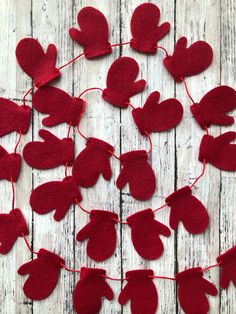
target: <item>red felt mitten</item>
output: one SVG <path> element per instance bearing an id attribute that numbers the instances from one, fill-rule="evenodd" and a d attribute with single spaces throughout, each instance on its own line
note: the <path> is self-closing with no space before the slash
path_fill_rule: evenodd
<path id="1" fill-rule="evenodd" d="M 158 303 L 158 297 L 157 290 L 155 286 L 151 277 L 153 274 L 153 270 L 144 269 L 146 270 L 135 270 L 126 272 L 126 277 L 128 282 L 121 292 L 118 299 L 119 303 L 122 305 L 126 304 L 130 299 L 131 303 L 131 314 L 139 314 L 143 313 L 148 314 L 155 314 L 157 309 Z"/>
<path id="2" fill-rule="evenodd" d="M 6 254 L 9 252 L 16 241 L 18 237 L 22 236 L 22 234 L 27 235 L 29 234 L 26 222 L 20 210 L 21 209 L 16 208 L 12 210 L 7 214 L 0 214 L 0 244 L 1 242 L 0 249 L 0 254 Z"/>
<path id="3" fill-rule="evenodd" d="M 69 208 L 72 204 L 76 204 L 76 199 L 79 203 L 82 199 L 80 192 L 73 177 L 68 177 L 60 181 L 54 181 L 45 183 L 39 186 L 32 191 L 30 198 L 30 203 L 32 210 L 39 214 L 46 214 L 54 210 L 55 210 L 54 219 L 58 221 L 64 218 Z"/>
<path id="4" fill-rule="evenodd" d="M 104 297 L 109 300 L 112 300 L 114 296 L 112 290 L 105 280 L 104 276 L 106 275 L 106 271 L 102 269 L 95 269 L 82 267 L 80 273 L 80 279 L 77 284 L 74 290 L 73 298 L 73 302 L 76 313 L 81 314 L 96 314 L 100 311 L 102 304 L 102 298 Z"/>
<path id="5" fill-rule="evenodd" d="M 166 22 L 158 26 L 160 18 L 160 11 L 158 7 L 154 4 L 150 3 L 143 3 L 136 8 L 133 13 L 131 20 L 131 32 L 133 37 L 130 42 L 130 46 L 134 49 L 146 53 L 155 53 L 157 49 L 157 42 L 162 38 L 168 33 L 170 28 L 170 23 Z"/>
<path id="6" fill-rule="evenodd" d="M 122 168 L 116 182 L 117 189 L 123 189 L 128 182 L 130 192 L 133 197 L 139 200 L 146 200 L 150 198 L 155 191 L 156 187 L 156 180 L 155 175 L 151 166 L 147 161 L 148 157 L 147 152 L 143 150 L 133 151 L 121 155 L 120 160 Z"/>
<path id="7" fill-rule="evenodd" d="M 20 172 L 21 164 L 21 158 L 20 154 L 16 153 L 13 153 L 9 154 L 0 144 L 0 179 L 7 179 L 5 180 L 11 181 L 11 178 L 15 183 L 17 180 Z"/>
<path id="8" fill-rule="evenodd" d="M 48 169 L 67 164 L 68 166 L 72 166 L 74 158 L 74 141 L 70 138 L 66 138 L 60 139 L 48 131 L 46 130 L 40 130 L 38 133 L 40 137 L 45 141 L 43 142 L 36 141 L 34 142 L 30 142 L 25 145 L 23 152 L 23 157 L 27 164 L 34 168 L 39 169 Z"/>
<path id="9" fill-rule="evenodd" d="M 127 108 L 131 97 L 138 93 L 142 92 L 144 90 L 146 83 L 143 79 L 135 82 L 139 71 L 139 67 L 137 62 L 133 59 L 129 57 L 121 57 L 115 60 L 108 71 L 106 83 L 107 83 L 107 88 L 104 89 L 102 96 L 104 100 L 115 106 L 123 108 Z"/>
<path id="10" fill-rule="evenodd" d="M 114 149 L 111 145 L 103 141 L 96 138 L 91 137 L 87 138 L 86 147 L 77 157 L 73 165 L 72 174 L 76 181 L 79 186 L 88 188 L 95 185 L 101 173 L 105 180 L 110 180 L 112 175 L 111 165 L 109 160 Z"/>
<path id="11" fill-rule="evenodd" d="M 44 249 L 40 249 L 35 260 L 33 260 L 22 265 L 18 270 L 18 275 L 24 275 L 29 274 L 29 276 L 24 284 L 23 289 L 25 296 L 33 300 L 41 300 L 47 298 L 53 291 L 56 286 L 60 272 L 60 271 L 64 264 L 64 260 L 57 255 Z"/>
<path id="12" fill-rule="evenodd" d="M 236 171 L 236 144 L 229 144 L 236 139 L 236 132 L 227 132 L 215 138 L 209 135 L 204 135 L 201 142 L 199 152 L 199 161 L 204 162 L 204 159 L 208 163 L 212 164 L 212 165 L 221 170 L 230 171 Z"/>
<path id="13" fill-rule="evenodd" d="M 234 124 L 234 118 L 225 114 L 229 112 L 236 108 L 236 92 L 234 89 L 227 86 L 220 86 L 215 88 L 210 91 L 203 97 L 199 103 L 193 104 L 190 108 L 193 115 L 195 119 L 199 125 L 202 129 L 206 129 L 212 125 L 217 125 L 228 126 Z"/>
<path id="14" fill-rule="evenodd" d="M 235 246 L 233 247 L 221 255 L 217 257 L 217 262 L 220 263 L 221 270 L 220 271 L 220 285 L 222 289 L 227 289 L 229 286 L 231 280 L 236 288 L 236 246 Z"/>
<path id="15" fill-rule="evenodd" d="M 109 35 L 108 23 L 104 15 L 98 10 L 92 7 L 85 7 L 81 10 L 80 10 L 77 16 L 77 20 L 80 28 L 80 30 L 73 28 L 70 29 L 69 32 L 70 37 L 74 40 L 80 45 L 84 47 L 84 53 L 86 58 L 90 59 L 107 54 L 111 54 L 112 50 L 108 41 Z"/>
<path id="16" fill-rule="evenodd" d="M 173 98 L 165 100 L 159 103 L 160 93 L 156 91 L 150 94 L 145 103 L 143 108 L 137 108 L 132 111 L 133 118 L 139 130 L 142 135 L 146 135 L 146 133 L 167 131 L 168 130 L 175 127 L 181 120 L 183 115 L 183 108 L 180 102 Z"/>
<path id="17" fill-rule="evenodd" d="M 203 278 L 203 273 L 202 268 L 199 267 L 195 268 L 189 269 L 179 273 L 176 275 L 176 279 L 178 286 L 178 297 L 180 304 L 182 308 L 186 314 L 195 314 L 193 313 L 202 314 L 207 314 L 209 310 L 209 303 L 206 294 L 213 295 L 211 296 L 216 296 L 218 292 L 215 286 L 207 280 Z"/>
<path id="18" fill-rule="evenodd" d="M 51 127 L 62 123 L 66 123 L 69 125 L 77 126 L 79 123 L 81 118 L 84 111 L 84 102 L 81 98 L 72 97 L 68 94 L 62 90 L 54 87 L 46 86 L 41 88 L 34 93 L 32 100 L 32 104 L 35 109 L 41 113 L 49 115 L 42 120 L 43 125 L 47 127 Z"/>
<path id="19" fill-rule="evenodd" d="M 140 256 L 146 259 L 150 259 L 151 260 L 159 258 L 162 254 L 164 250 L 163 244 L 160 238 L 160 234 L 161 235 L 168 237 L 171 233 L 169 228 L 163 224 L 154 219 L 154 214 L 151 209 L 147 209 L 140 212 L 136 213 L 132 215 L 127 218 L 127 222 L 131 230 L 131 236 L 134 247 Z"/>
<path id="20" fill-rule="evenodd" d="M 186 48 L 187 44 L 187 40 L 185 37 L 181 37 L 176 44 L 174 51 L 172 56 L 167 56 L 163 61 L 164 65 L 169 72 L 175 80 L 176 82 L 180 82 L 186 77 L 196 75 L 202 72 L 211 64 L 213 57 L 213 51 L 210 45 L 203 41 L 198 41 L 194 43 L 188 48 Z"/>
<path id="21" fill-rule="evenodd" d="M 204 232 L 208 226 L 209 222 L 209 217 L 206 209 L 202 203 L 195 197 L 192 194 L 191 188 L 188 186 L 186 186 L 176 191 L 167 197 L 166 200 L 167 205 L 171 208 L 169 220 L 170 227 L 173 229 L 177 229 L 179 222 L 181 221 L 188 232 L 192 234 L 198 234 Z"/>
<path id="22" fill-rule="evenodd" d="M 116 230 L 115 226 L 118 218 L 117 214 L 111 212 L 100 210 L 92 210 L 90 214 L 90 222 L 78 232 L 77 237 L 76 236 L 77 241 L 83 241 L 88 238 L 87 251 L 87 255 L 92 259 L 96 261 L 102 261 L 108 259 L 113 253 L 115 249 L 116 245 Z"/>
<path id="23" fill-rule="evenodd" d="M 9 100 L 4 98 L 0 98 L 0 136 L 3 136 L 12 132 L 16 132 L 24 134 L 26 134 L 28 130 L 30 124 L 30 120 L 31 110 L 29 106 L 19 106 L 15 103 Z"/>
<path id="24" fill-rule="evenodd" d="M 60 72 L 55 66 L 57 54 L 56 46 L 54 44 L 50 44 L 47 49 L 46 54 L 43 50 L 42 47 L 38 41 L 32 38 L 23 38 L 18 44 L 16 48 L 16 57 L 19 64 L 23 71 L 29 76 L 33 79 L 35 86 L 39 88 L 55 79 L 60 76 Z"/>

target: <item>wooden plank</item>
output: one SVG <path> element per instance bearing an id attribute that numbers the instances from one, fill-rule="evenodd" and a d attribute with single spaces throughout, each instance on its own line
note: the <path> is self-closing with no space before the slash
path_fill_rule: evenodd
<path id="1" fill-rule="evenodd" d="M 54 43 L 58 49 L 57 65 L 60 66 L 70 60 L 73 56 L 72 43 L 68 35 L 68 30 L 71 24 L 72 18 L 72 2 L 68 1 L 41 1 L 33 1 L 32 17 L 33 21 L 33 37 L 38 39 L 45 49 L 49 43 Z M 58 254 L 65 259 L 67 265 L 72 268 L 74 267 L 74 211 L 72 206 L 64 219 L 59 222 L 55 222 L 53 218 L 54 212 L 46 215 L 42 215 L 34 214 L 34 248 L 37 250 L 42 247 L 52 251 Z M 74 274 L 66 271 L 62 270 L 59 282 L 53 293 L 45 300 L 38 302 L 34 302 L 34 313 L 42 312 L 47 313 L 73 313 L 72 293 L 74 285 Z M 41 171 L 39 170 L 33 170 L 33 184 L 34 188 L 43 183 L 55 180 L 62 180 L 64 177 L 64 166 L 50 170 Z M 71 94 L 73 87 L 73 74 L 72 67 L 69 66 L 61 71 L 61 78 L 54 84 L 60 88 Z M 33 136 L 34 140 L 38 140 L 38 130 L 43 128 L 41 123 L 43 116 L 35 111 L 34 116 L 34 121 Z M 48 130 L 60 138 L 66 137 L 68 128 L 67 124 L 63 124 L 49 129 Z"/>
<path id="2" fill-rule="evenodd" d="M 114 146 L 117 154 L 119 154 L 120 148 L 120 140 L 119 109 L 115 108 L 102 100 L 100 91 L 92 91 L 84 95 L 87 102 L 86 112 L 80 125 L 82 132 L 88 137 L 92 136 L 106 141 Z M 106 83 L 106 74 L 111 64 L 118 56 L 119 52 L 119 48 L 113 50 L 113 54 L 94 60 L 88 60 L 81 58 L 74 66 L 74 94 L 78 95 L 84 90 L 90 87 L 99 87 L 104 88 Z M 111 158 L 111 162 L 113 174 L 112 179 L 108 182 L 101 177 L 93 188 L 85 189 L 81 189 L 83 198 L 82 205 L 88 209 L 102 209 L 115 212 L 119 214 L 120 210 L 120 195 L 115 186 L 115 180 L 118 175 L 119 169 L 119 163 L 115 158 Z M 75 246 L 75 259 L 77 268 L 82 266 L 103 268 L 107 270 L 107 275 L 112 277 L 119 278 L 121 274 L 121 248 L 119 236 L 121 226 L 117 225 L 117 247 L 114 255 L 109 259 L 103 262 L 97 263 L 88 258 L 86 251 L 86 242 L 81 243 L 76 241 Z M 119 42 L 119 1 L 115 2 L 90 0 L 92 1 L 75 1 L 73 24 L 77 28 L 77 14 L 79 10 L 86 6 L 92 6 L 103 12 L 107 19 L 110 30 L 110 39 L 111 43 L 115 43 Z M 117 282 L 113 281 L 107 281 L 114 291 L 115 297 L 113 303 L 105 299 L 103 303 L 101 313 L 120 313 L 120 307 L 117 301 L 117 296 L 121 285 Z M 88 215 L 84 213 L 76 206 L 75 213 L 75 235 L 89 220 Z M 85 148 L 85 140 L 76 132 L 76 150 L 77 154 Z M 80 46 L 75 44 L 74 56 L 78 55 L 82 50 Z"/>
<path id="3" fill-rule="evenodd" d="M 235 88 L 236 82 L 235 61 L 236 63 L 235 46 L 235 36 L 236 32 L 235 19 L 236 10 L 235 1 L 228 0 L 221 2 L 221 70 L 221 85 L 228 85 Z M 236 244 L 236 230 L 235 226 L 236 222 L 235 214 L 236 194 L 235 192 L 236 188 L 236 172 L 221 172 L 221 192 L 220 223 L 220 252 L 224 252 Z M 234 313 L 236 310 L 236 291 L 234 286 L 232 283 L 227 290 L 222 290 L 221 292 L 220 313 Z M 222 133 L 229 131 L 236 131 L 236 126 L 235 123 L 230 127 L 221 129 Z M 236 113 L 234 110 L 233 115 L 236 119 Z"/>
<path id="4" fill-rule="evenodd" d="M 216 87 L 220 80 L 220 52 L 218 44 L 218 40 L 220 35 L 220 10 L 219 1 L 211 0 L 207 1 L 195 1 L 190 3 L 189 1 L 176 1 L 176 39 L 185 34 L 188 39 L 189 45 L 193 42 L 199 40 L 205 40 L 212 46 L 214 53 L 214 59 L 212 65 L 200 75 L 185 79 L 191 94 L 196 102 L 200 100 L 204 94 L 214 87 Z M 219 250 L 219 212 L 220 190 L 220 171 L 208 165 L 204 176 L 193 189 L 193 194 L 202 201 L 208 210 L 210 218 L 210 223 L 209 227 L 204 234 L 193 236 L 187 233 L 184 229 L 182 225 L 178 228 L 177 237 L 177 246 L 178 270 L 180 271 L 186 268 L 200 265 L 202 266 L 214 264 L 215 258 L 218 254 Z M 195 122 L 190 113 L 189 107 L 191 103 L 184 90 L 183 84 L 176 84 L 176 90 L 177 98 L 183 103 L 185 110 L 184 119 L 180 128 L 177 129 L 176 144 L 177 170 L 177 188 L 192 183 L 196 177 L 201 173 L 202 165 L 198 160 L 198 150 L 201 138 L 204 134 Z M 217 313 L 219 306 L 219 297 L 209 297 L 210 305 L 210 313 Z M 218 269 L 213 269 L 204 275 L 217 285 L 218 277 Z M 210 127 L 210 134 L 215 135 L 219 133 L 219 128 Z"/>
<path id="5" fill-rule="evenodd" d="M 31 81 L 21 70 L 17 64 L 15 56 L 15 48 L 18 41 L 22 38 L 31 34 L 31 20 L 30 18 L 31 4 L 30 0 L 23 1 L 9 1 L 1 3 L 0 12 L 0 16 L 2 23 L 0 35 L 1 59 L 0 57 L 1 68 L 0 85 L 1 97 L 13 99 L 17 103 L 21 105 L 24 92 L 31 86 Z M 21 288 L 25 279 L 17 274 L 17 270 L 20 265 L 30 258 L 29 252 L 22 239 L 18 239 L 12 250 L 6 255 L 2 255 L 0 261 L 0 270 L 1 282 L 0 293 L 1 313 L 31 313 L 32 309 L 32 302 L 25 297 Z M 21 173 L 15 187 L 16 192 L 15 207 L 20 208 L 24 215 L 29 227 L 30 233 L 29 240 L 32 236 L 31 229 L 31 211 L 27 202 L 28 191 L 31 191 L 31 171 L 22 160 Z M 0 183 L 0 191 L 1 189 L 0 200 L 1 212 L 6 213 L 11 210 L 12 194 L 11 186 L 10 182 L 3 180 Z M 13 152 L 14 148 L 19 137 L 18 133 L 12 133 L 1 138 L 0 144 L 9 152 Z M 19 145 L 18 152 L 21 153 L 25 143 L 31 140 L 32 133 L 30 129 L 27 134 L 22 137 L 21 145 Z"/>
<path id="6" fill-rule="evenodd" d="M 122 192 L 122 210 L 124 219 L 130 215 L 146 208 L 150 208 L 155 209 L 164 203 L 164 198 L 174 190 L 174 167 L 175 162 L 174 145 L 175 132 L 173 131 L 156 134 L 152 134 L 153 150 L 149 160 L 153 168 L 157 178 L 157 188 L 153 198 L 145 202 L 141 202 L 134 199 L 128 192 L 127 185 Z M 131 98 L 131 103 L 136 107 L 142 107 L 148 95 L 157 89 L 161 94 L 161 100 L 174 97 L 174 82 L 166 73 L 162 63 L 164 56 L 163 51 L 158 51 L 157 55 L 147 55 L 138 53 L 125 45 L 122 50 L 122 55 L 133 57 L 138 63 L 140 67 L 140 74 L 138 79 L 142 78 L 147 81 L 147 87 L 143 93 Z M 153 269 L 156 275 L 174 275 L 174 269 L 175 253 L 174 244 L 174 232 L 170 238 L 161 237 L 165 247 L 164 253 L 160 259 L 153 261 L 144 260 L 138 255 L 132 245 L 129 228 L 126 226 L 122 228 L 122 242 L 123 272 L 134 269 L 150 268 Z M 132 150 L 149 149 L 149 143 L 148 139 L 140 135 L 134 123 L 130 108 L 121 112 L 121 124 L 122 154 Z M 158 313 L 174 313 L 176 308 L 175 299 L 175 285 L 171 281 L 155 279 L 155 283 L 158 290 L 159 298 Z M 170 33 L 159 43 L 169 50 L 173 48 L 174 40 L 174 1 L 158 1 L 158 6 L 161 11 L 161 22 L 169 21 L 173 25 Z M 121 28 L 122 33 L 121 36 L 122 42 L 130 41 L 130 22 L 131 16 L 135 8 L 144 1 L 121 1 L 121 19 L 122 23 Z M 155 218 L 168 226 L 168 207 L 155 214 Z M 123 307 L 123 313 L 130 313 L 130 304 Z"/>

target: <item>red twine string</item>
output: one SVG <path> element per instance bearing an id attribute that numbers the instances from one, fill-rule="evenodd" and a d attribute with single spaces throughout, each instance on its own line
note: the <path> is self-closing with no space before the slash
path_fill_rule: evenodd
<path id="1" fill-rule="evenodd" d="M 117 219 L 113 218 L 113 220 L 121 224 L 129 224 L 125 221 L 123 222 Z"/>
<path id="2" fill-rule="evenodd" d="M 216 263 L 218 264 L 211 265 L 201 270 L 204 272 L 204 271 L 208 271 L 209 269 L 217 267 L 221 265 L 221 263 Z"/>
<path id="3" fill-rule="evenodd" d="M 64 269 L 70 272 L 76 273 L 80 273 L 80 270 L 75 269 L 71 269 L 66 266 L 67 265 L 61 264 L 60 264 Z"/>
<path id="4" fill-rule="evenodd" d="M 15 191 L 14 186 L 13 179 L 11 176 L 10 178 L 12 190 L 12 210 L 14 210 L 14 209 L 15 205 L 14 207 L 15 201 Z"/>
<path id="5" fill-rule="evenodd" d="M 58 70 L 60 70 L 65 67 L 74 62 L 86 53 L 82 53 L 80 54 L 65 64 L 59 67 Z"/>
<path id="6" fill-rule="evenodd" d="M 126 104 L 132 108 L 134 111 L 135 109 L 135 108 L 131 103 L 127 102 Z"/>
<path id="7" fill-rule="evenodd" d="M 16 153 L 18 146 L 20 143 L 22 136 L 22 132 L 20 129 L 20 133 L 19 138 L 17 142 L 14 150 L 14 154 L 16 154 Z"/>
<path id="8" fill-rule="evenodd" d="M 82 136 L 87 142 L 88 138 L 80 131 L 79 126 L 78 124 L 77 129 L 77 130 L 80 136 Z"/>
<path id="9" fill-rule="evenodd" d="M 187 94 L 190 99 L 194 105 L 194 103 L 195 103 L 189 92 L 187 85 L 184 79 L 181 77 L 180 79 L 183 83 Z"/>
<path id="10" fill-rule="evenodd" d="M 155 212 L 169 205 L 166 203 L 156 209 L 153 210 L 153 212 Z"/>
<path id="11" fill-rule="evenodd" d="M 169 55 L 167 51 L 164 47 L 160 46 L 156 46 L 157 49 L 160 49 L 164 51 L 166 55 L 166 57 L 169 57 Z"/>
<path id="12" fill-rule="evenodd" d="M 204 159 L 203 164 L 202 172 L 201 173 L 194 181 L 190 186 L 190 188 L 192 188 L 204 174 L 205 173 L 206 163 L 206 159 Z"/>
<path id="13" fill-rule="evenodd" d="M 128 279 L 126 278 L 115 278 L 104 275 L 101 275 L 101 277 L 115 281 L 123 281 Z"/>
<path id="14" fill-rule="evenodd" d="M 91 212 L 85 209 L 79 202 L 77 198 L 75 200 L 77 205 L 79 206 L 81 210 L 88 214 L 92 213 Z"/>
<path id="15" fill-rule="evenodd" d="M 103 89 L 98 87 L 93 87 L 91 88 L 86 89 L 77 97 L 79 98 L 84 94 L 89 91 L 94 90 L 99 90 L 103 92 Z"/>
<path id="16" fill-rule="evenodd" d="M 119 43 L 110 45 L 109 47 L 112 48 L 113 47 L 127 45 L 131 43 L 129 42 L 125 42 L 123 43 Z"/>
<path id="17" fill-rule="evenodd" d="M 26 103 L 26 96 L 34 89 L 35 85 L 35 84 L 24 94 L 23 99 L 23 106 L 25 107 L 26 106 L 25 101 Z"/>
<path id="18" fill-rule="evenodd" d="M 146 153 L 149 154 L 150 154 L 152 150 L 152 145 L 153 147 L 152 142 L 152 141 L 149 133 L 145 131 L 145 133 L 147 136 L 149 140 L 150 144 L 150 148 L 148 152 Z"/>
<path id="19" fill-rule="evenodd" d="M 22 234 L 21 234 L 27 246 L 31 253 L 36 254 L 37 256 L 38 252 L 33 251 L 33 250 L 28 241 L 23 232 Z"/>
<path id="20" fill-rule="evenodd" d="M 175 281 L 176 279 L 172 277 L 160 276 L 147 276 L 154 279 L 158 278 L 156 279 L 163 279 Z"/>

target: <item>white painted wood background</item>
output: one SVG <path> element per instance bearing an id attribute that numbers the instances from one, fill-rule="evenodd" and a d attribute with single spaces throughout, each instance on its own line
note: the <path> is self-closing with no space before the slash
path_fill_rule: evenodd
<path id="1" fill-rule="evenodd" d="M 29 225 L 30 231 L 29 239 L 35 251 L 42 247 L 54 251 L 64 257 L 68 266 L 72 268 L 78 268 L 82 266 L 104 267 L 110 276 L 117 277 L 123 276 L 127 270 L 139 268 L 152 268 L 156 274 L 170 276 L 186 267 L 213 265 L 218 254 L 236 244 L 236 173 L 222 172 L 208 165 L 204 176 L 194 190 L 195 195 L 207 206 L 211 219 L 209 228 L 203 235 L 191 236 L 181 227 L 168 238 L 163 238 L 165 249 L 163 256 L 159 260 L 148 262 L 139 257 L 131 244 L 130 233 L 127 226 L 117 226 L 118 243 L 114 256 L 103 263 L 95 263 L 86 256 L 85 250 L 86 246 L 75 241 L 76 232 L 88 222 L 88 216 L 77 207 L 71 208 L 64 220 L 58 223 L 53 220 L 52 213 L 44 216 L 32 213 L 28 201 L 31 190 L 41 183 L 56 179 L 61 179 L 64 175 L 64 167 L 48 171 L 34 171 L 23 162 L 21 174 L 16 186 L 16 206 L 22 209 Z M 135 57 L 140 66 L 140 77 L 147 79 L 147 87 L 142 94 L 132 98 L 132 105 L 141 107 L 149 93 L 155 90 L 160 91 L 162 99 L 177 97 L 184 105 L 184 117 L 181 123 L 176 129 L 165 133 L 152 135 L 153 151 L 150 160 L 157 176 L 157 189 L 154 197 L 148 202 L 137 202 L 124 189 L 122 193 L 115 188 L 115 181 L 119 173 L 119 163 L 114 157 L 112 161 L 113 177 L 109 183 L 101 178 L 94 188 L 82 190 L 84 207 L 111 210 L 121 215 L 123 219 L 133 213 L 149 207 L 156 208 L 163 203 L 165 197 L 178 188 L 191 183 L 201 171 L 202 165 L 197 161 L 199 143 L 203 133 L 192 118 L 189 109 L 190 103 L 182 84 L 175 84 L 162 65 L 164 54 L 160 50 L 156 56 L 141 55 L 126 46 L 114 48 L 112 54 L 101 59 L 92 61 L 81 58 L 73 65 L 62 70 L 62 76 L 57 86 L 74 95 L 78 95 L 86 88 L 96 86 L 105 87 L 106 74 L 109 67 L 116 58 L 122 55 Z M 73 43 L 68 34 L 68 28 L 77 24 L 76 19 L 77 12 L 86 5 L 93 5 L 104 13 L 109 23 L 111 44 L 130 40 L 129 24 L 132 10 L 143 1 L 137 0 L 128 1 L 62 0 L 0 0 L 0 70 L 0 96 L 13 99 L 20 104 L 24 93 L 33 83 L 20 69 L 15 58 L 15 48 L 18 41 L 24 37 L 31 36 L 38 39 L 45 48 L 50 43 L 55 43 L 58 48 L 57 66 L 63 64 L 81 52 L 82 48 Z M 236 14 L 236 0 L 160 0 L 152 2 L 157 4 L 161 10 L 162 22 L 169 21 L 172 27 L 169 35 L 164 38 L 161 43 L 170 53 L 178 36 L 186 35 L 190 42 L 202 39 L 210 43 L 214 51 L 214 60 L 210 68 L 200 75 L 187 79 L 188 86 L 195 101 L 199 101 L 206 92 L 219 85 L 226 84 L 235 88 L 236 78 L 235 62 L 236 36 L 235 18 Z M 0 257 L 0 313 L 4 314 L 53 313 L 58 314 L 73 313 L 72 294 L 78 275 L 62 270 L 59 284 L 49 298 L 40 302 L 32 302 L 25 297 L 21 289 L 26 277 L 17 276 L 17 269 L 23 263 L 32 258 L 22 239 L 19 239 L 8 255 Z M 81 124 L 82 131 L 89 136 L 98 137 L 114 145 L 118 154 L 135 149 L 149 148 L 149 141 L 140 136 L 131 118 L 131 110 L 120 110 L 104 102 L 100 97 L 100 93 L 95 91 L 86 95 L 88 104 L 86 113 Z M 176 298 L 176 285 L 171 281 L 155 279 L 159 297 L 158 314 L 182 313 Z M 231 285 L 227 291 L 220 291 L 218 297 L 209 297 L 211 313 L 236 314 L 236 289 Z M 122 307 L 118 304 L 117 299 L 122 283 L 109 281 L 115 293 L 115 298 L 113 302 L 104 301 L 101 313 L 130 313 L 129 305 Z M 0 212 L 8 212 L 11 208 L 11 185 L 5 181 L 0 181 Z M 31 130 L 24 136 L 20 146 L 20 152 L 27 142 L 38 138 L 37 132 L 41 127 L 41 116 L 34 110 Z M 13 133 L 2 138 L 0 142 L 9 152 L 13 150 L 18 136 Z M 155 218 L 168 225 L 169 208 L 157 212 Z M 206 277 L 218 285 L 218 268 L 206 272 Z M 67 131 L 67 125 L 52 128 L 54 134 L 65 138 Z M 76 154 L 84 148 L 84 142 L 75 131 Z M 211 134 L 217 135 L 225 131 L 223 128 L 215 127 L 210 129 Z M 236 124 L 227 130 L 236 130 Z"/>

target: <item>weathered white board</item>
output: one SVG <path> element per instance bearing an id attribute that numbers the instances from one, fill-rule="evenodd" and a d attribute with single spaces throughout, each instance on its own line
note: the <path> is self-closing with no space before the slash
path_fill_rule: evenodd
<path id="1" fill-rule="evenodd" d="M 80 244 L 75 240 L 76 233 L 88 220 L 88 216 L 76 206 L 72 207 L 64 219 L 59 223 L 54 221 L 51 214 L 40 216 L 32 212 L 28 202 L 31 190 L 40 184 L 52 180 L 61 179 L 64 175 L 64 167 L 46 171 L 33 170 L 23 162 L 21 174 L 16 186 L 16 207 L 21 208 L 28 222 L 30 233 L 29 240 L 36 251 L 42 247 L 54 251 L 62 256 L 70 268 L 78 268 L 82 266 L 106 268 L 109 276 L 119 278 L 125 276 L 126 271 L 137 268 L 150 268 L 160 275 L 172 276 L 177 271 L 198 265 L 205 266 L 215 263 L 215 257 L 236 243 L 236 173 L 222 172 L 208 165 L 205 174 L 194 189 L 194 193 L 207 206 L 211 218 L 210 227 L 203 235 L 193 236 L 188 234 L 182 226 L 168 238 L 163 238 L 165 249 L 163 256 L 159 260 L 148 262 L 139 257 L 131 244 L 130 231 L 126 225 L 117 225 L 117 247 L 113 257 L 102 263 L 94 263 L 86 255 L 86 243 Z M 146 56 L 135 52 L 127 46 L 114 48 L 111 55 L 92 61 L 81 58 L 75 63 L 62 70 L 62 78 L 54 84 L 75 96 L 85 89 L 91 87 L 105 87 L 106 74 L 112 62 L 119 56 L 130 56 L 135 58 L 140 66 L 139 78 L 147 79 L 147 87 L 143 93 L 132 98 L 132 105 L 142 107 L 146 98 L 152 91 L 157 90 L 161 93 L 161 99 L 175 97 L 181 101 L 185 109 L 183 121 L 175 130 L 159 134 L 152 134 L 153 151 L 149 159 L 157 176 L 157 189 L 153 198 L 145 203 L 133 200 L 126 187 L 121 193 L 114 185 L 120 169 L 119 161 L 112 157 L 113 178 L 109 183 L 101 177 L 94 188 L 82 190 L 84 207 L 88 209 L 106 209 L 118 213 L 122 219 L 133 213 L 146 208 L 156 208 L 163 204 L 165 197 L 178 188 L 192 183 L 201 171 L 202 165 L 197 160 L 199 143 L 203 134 L 191 116 L 189 108 L 191 103 L 185 92 L 182 84 L 176 84 L 161 64 L 165 54 L 160 50 L 157 55 Z M 129 42 L 130 36 L 129 24 L 132 11 L 143 1 L 139 0 L 126 1 L 64 0 L 0 0 L 0 18 L 1 22 L 0 35 L 0 96 L 13 99 L 20 104 L 25 91 L 31 87 L 32 81 L 20 70 L 15 58 L 15 46 L 21 38 L 31 36 L 38 39 L 45 48 L 50 43 L 55 43 L 58 48 L 57 64 L 61 65 L 80 53 L 82 49 L 72 41 L 68 35 L 68 28 L 77 24 L 76 17 L 78 11 L 85 6 L 94 6 L 103 12 L 107 18 L 110 29 L 110 43 Z M 214 62 L 204 73 L 186 80 L 193 100 L 199 101 L 206 92 L 218 85 L 228 85 L 236 88 L 236 28 L 235 24 L 236 12 L 236 2 L 232 0 L 160 0 L 152 2 L 158 5 L 162 13 L 161 22 L 167 21 L 171 22 L 171 32 L 160 42 L 170 53 L 177 39 L 184 34 L 190 42 L 202 39 L 210 43 L 214 50 Z M 78 279 L 78 275 L 66 271 L 62 271 L 58 286 L 49 298 L 40 302 L 33 302 L 25 297 L 21 288 L 26 278 L 17 275 L 18 266 L 33 258 L 22 240 L 18 239 L 16 244 L 7 256 L 0 256 L 0 313 L 5 314 L 51 313 L 60 314 L 73 314 L 72 294 L 74 286 Z M 94 136 L 113 144 L 117 155 L 135 149 L 149 149 L 149 141 L 140 135 L 132 120 L 130 109 L 122 110 L 113 107 L 101 99 L 99 90 L 86 93 L 87 111 L 81 123 L 81 130 L 88 136 Z M 156 279 L 159 297 L 158 313 L 167 314 L 182 313 L 177 301 L 175 282 Z M 220 291 L 218 297 L 209 297 L 211 308 L 210 313 L 232 314 L 236 312 L 236 289 L 231 285 L 227 291 Z M 101 313 L 130 313 L 129 305 L 122 307 L 118 304 L 117 299 L 122 286 L 121 282 L 109 281 L 115 293 L 115 298 L 113 302 L 104 301 Z M 24 137 L 19 147 L 20 153 L 27 142 L 38 139 L 38 131 L 41 127 L 42 116 L 35 111 L 32 115 L 32 127 Z M 11 209 L 11 185 L 5 181 L 0 181 L 0 210 L 3 214 Z M 14 133 L 0 139 L 0 144 L 9 151 L 13 150 L 18 136 Z M 84 148 L 85 142 L 74 129 L 73 134 L 76 144 L 76 155 Z M 154 216 L 163 223 L 168 224 L 169 208 L 164 208 Z M 219 270 L 215 268 L 206 273 L 206 277 L 217 284 Z M 60 137 L 65 137 L 67 133 L 67 125 L 52 128 L 54 133 Z M 215 126 L 211 131 L 214 136 L 226 130 Z M 236 130 L 236 125 L 226 129 Z"/>

